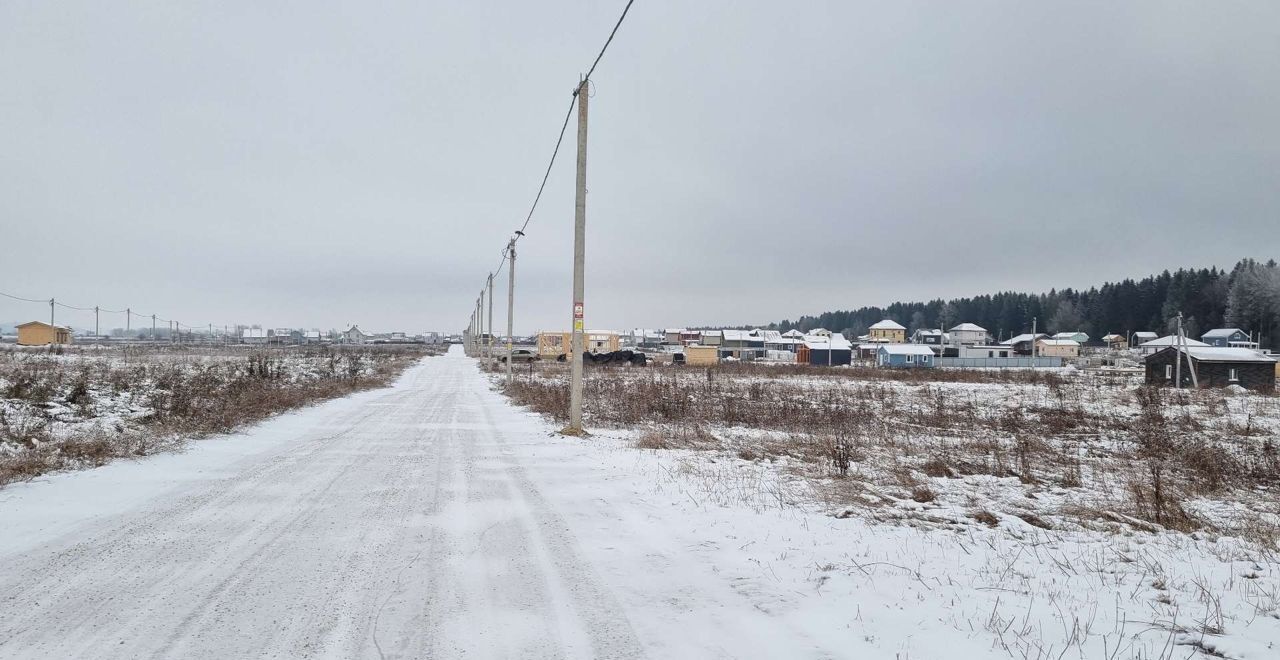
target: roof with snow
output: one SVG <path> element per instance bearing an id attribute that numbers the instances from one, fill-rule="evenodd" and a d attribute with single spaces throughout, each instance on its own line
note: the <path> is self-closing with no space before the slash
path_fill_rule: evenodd
<path id="1" fill-rule="evenodd" d="M 1011 346 L 1015 344 L 1028 341 L 1032 341 L 1034 339 L 1049 336 L 1044 333 L 1023 333 L 999 343 L 1005 346 Z"/>
<path id="2" fill-rule="evenodd" d="M 988 331 L 984 328 L 975 324 L 966 322 L 955 326 L 949 330 L 953 332 L 957 331 L 984 332 Z"/>
<path id="3" fill-rule="evenodd" d="M 870 329 L 875 330 L 905 330 L 905 327 L 890 319 L 885 319 L 870 326 Z"/>
<path id="4" fill-rule="evenodd" d="M 1179 342 L 1179 338 L 1172 335 L 1142 343 L 1140 347 L 1152 347 L 1157 348 L 1171 346 Z M 1207 347 L 1209 344 L 1185 337 L 1185 345 L 1189 347 Z"/>
<path id="5" fill-rule="evenodd" d="M 1191 347 L 1184 349 L 1174 348 L 1174 350 L 1185 350 L 1186 354 L 1198 361 L 1211 362 L 1247 362 L 1276 363 L 1275 359 L 1251 349 L 1235 347 Z"/>
<path id="6" fill-rule="evenodd" d="M 801 332 L 796 329 L 792 329 L 782 334 L 783 337 L 792 338 L 800 338 L 804 336 Z"/>
<path id="7" fill-rule="evenodd" d="M 805 337 L 804 345 L 811 350 L 851 350 L 852 344 L 840 334 L 836 333 L 829 337 Z"/>
<path id="8" fill-rule="evenodd" d="M 1079 346 L 1079 342 L 1071 339 L 1057 339 L 1043 338 L 1038 341 L 1039 345 L 1056 346 Z"/>
<path id="9" fill-rule="evenodd" d="M 1229 337 L 1234 334 L 1239 333 L 1244 334 L 1242 330 L 1235 328 L 1219 328 L 1217 329 L 1213 329 L 1203 334 L 1202 337 L 1208 337 L 1212 338 L 1223 337 Z"/>
<path id="10" fill-rule="evenodd" d="M 933 351 L 926 346 L 915 344 L 885 344 L 880 346 L 879 350 L 891 355 L 924 355 L 933 356 Z"/>
<path id="11" fill-rule="evenodd" d="M 744 341 L 758 338 L 750 335 L 749 331 L 739 330 L 723 330 L 722 333 L 724 341 Z"/>

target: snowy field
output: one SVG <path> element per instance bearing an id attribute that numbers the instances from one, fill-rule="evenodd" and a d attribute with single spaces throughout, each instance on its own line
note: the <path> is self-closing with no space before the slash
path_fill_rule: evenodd
<path id="1" fill-rule="evenodd" d="M 1053 375 L 986 374 L 975 377 L 847 374 L 736 367 L 728 370 L 588 370 L 588 421 L 599 444 L 643 449 L 630 469 L 643 471 L 656 490 L 679 493 L 672 505 L 688 510 L 689 524 L 712 533 L 714 540 L 696 547 L 720 566 L 756 564 L 752 587 L 787 585 L 766 608 L 795 612 L 797 620 L 854 634 L 890 657 L 1031 657 L 1181 658 L 1197 655 L 1268 659 L 1280 655 L 1280 566 L 1276 563 L 1278 516 L 1276 443 L 1280 408 L 1276 397 L 1221 391 L 1181 393 L 1148 390 L 1132 375 L 1070 372 Z M 559 424 L 563 374 L 555 367 L 526 374 L 508 392 Z"/>
<path id="2" fill-rule="evenodd" d="M 420 361 L 388 388 L 370 390 L 274 417 L 244 430 L 186 445 L 186 450 L 43 476 L 0 491 L 0 658 L 62 657 L 537 658 L 886 658 L 902 659 L 1055 658 L 1275 658 L 1280 647 L 1280 571 L 1262 536 L 1233 535 L 1203 526 L 1175 529 L 1108 508 L 1117 519 L 1038 508 L 1055 493 L 1088 489 L 1048 481 L 1064 468 L 1032 464 L 1032 476 L 970 471 L 968 450 L 950 455 L 954 477 L 911 472 L 912 486 L 878 480 L 891 447 L 865 442 L 842 477 L 826 449 L 810 455 L 792 436 L 823 435 L 822 425 L 781 433 L 741 406 L 734 426 L 701 408 L 703 424 L 604 423 L 597 411 L 589 439 L 561 437 L 554 415 L 512 405 L 474 361 L 454 354 Z M 905 407 L 911 380 L 868 383 L 848 377 L 839 388 L 881 387 Z M 947 388 L 1070 388 L 1070 384 L 995 381 L 946 384 Z M 832 387 L 829 375 L 777 374 L 782 386 Z M 761 387 L 759 400 L 791 404 L 754 374 L 733 374 Z M 697 377 L 707 407 L 727 374 Z M 897 445 L 904 466 L 938 456 Z M 983 437 L 995 432 L 970 418 L 966 428 Z M 1094 457 L 1085 457 L 1081 479 L 1091 484 Z M 1246 501 L 1220 488 L 1212 502 Z M 639 369 L 614 382 L 661 375 Z M 1020 504 L 1040 513 L 1030 519 L 1012 513 Z M 934 490 L 933 499 L 913 496 L 921 485 Z M 610 414 L 631 415 L 643 409 L 619 406 Z M 923 415 L 910 423 L 941 428 Z"/>
<path id="3" fill-rule="evenodd" d="M 351 349 L 310 347 L 268 348 L 162 345 L 156 346 L 27 348 L 14 346 L 0 347 L 0 484 L 54 470 L 96 466 L 118 457 L 143 456 L 175 447 L 191 437 L 225 432 L 285 410 L 367 388 L 381 386 L 427 351 L 420 348 Z"/>

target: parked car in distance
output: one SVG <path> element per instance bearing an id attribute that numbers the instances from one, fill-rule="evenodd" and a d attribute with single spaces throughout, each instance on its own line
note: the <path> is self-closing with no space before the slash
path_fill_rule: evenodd
<path id="1" fill-rule="evenodd" d="M 510 358 L 513 363 L 524 363 L 533 362 L 538 360 L 538 354 L 536 350 L 531 348 L 513 348 Z M 503 355 L 498 358 L 500 362 L 506 363 L 508 356 Z"/>

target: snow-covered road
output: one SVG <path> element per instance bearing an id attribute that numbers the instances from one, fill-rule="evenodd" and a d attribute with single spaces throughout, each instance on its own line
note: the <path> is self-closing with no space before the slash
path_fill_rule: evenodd
<path id="1" fill-rule="evenodd" d="M 548 504 L 506 444 L 506 433 L 495 413 L 511 414 L 490 392 L 471 360 L 452 355 L 415 366 L 395 387 L 286 417 L 244 437 L 198 443 L 184 456 L 163 457 L 14 487 L 0 497 L 0 656 L 7 658 L 465 657 L 636 657 L 644 655 L 628 620 L 586 561 L 556 509 Z M 221 441 L 239 444 L 227 453 L 205 447 Z"/>
<path id="2" fill-rule="evenodd" d="M 635 450 L 621 432 L 584 441 L 557 436 L 541 418 L 510 406 L 470 360 L 455 352 L 414 366 L 391 388 L 359 394 L 273 419 L 243 433 L 193 442 L 186 451 L 41 478 L 0 490 L 0 658 L 882 658 L 1163 657 L 1174 647 L 1182 658 L 1199 644 L 1237 658 L 1273 658 L 1280 632 L 1276 567 L 1229 539 L 1209 543 L 1175 534 L 1121 539 L 1098 533 L 1047 533 L 1011 517 L 994 530 L 966 519 L 963 511 L 930 513 L 953 524 L 893 527 L 833 517 L 791 498 L 792 485 L 770 465 L 703 452 Z M 1180 624 L 1213 615 L 1225 632 L 1207 636 Z"/>

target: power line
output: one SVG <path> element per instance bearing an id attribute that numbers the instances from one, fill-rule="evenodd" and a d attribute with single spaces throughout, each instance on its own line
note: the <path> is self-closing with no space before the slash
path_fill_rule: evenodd
<path id="1" fill-rule="evenodd" d="M 580 87 L 575 87 L 571 95 L 570 103 L 567 110 L 552 154 L 534 201 L 526 218 L 520 229 L 516 234 L 516 240 L 523 236 L 529 224 L 543 193 L 563 140 L 567 127 L 575 106 Z M 583 80 L 588 81 L 611 43 L 627 14 L 634 0 L 628 0 L 626 6 Z"/>
<path id="2" fill-rule="evenodd" d="M 0 292 L 0 296 L 2 296 L 13 299 L 26 302 L 39 303 L 46 304 L 50 302 L 50 299 L 39 300 L 26 298 L 2 292 Z"/>
<path id="3" fill-rule="evenodd" d="M 576 88 L 572 97 L 561 128 L 549 163 L 545 172 L 536 196 L 524 223 L 516 234 L 517 240 L 524 235 L 526 229 L 540 200 L 557 156 L 569 121 L 571 117 L 576 101 Z"/>
<path id="4" fill-rule="evenodd" d="M 628 0 L 627 4 L 605 43 L 597 57 L 588 72 L 584 78 L 584 82 L 590 79 L 591 75 L 594 71 L 617 32 L 628 12 L 634 0 Z M 576 97 L 577 90 L 573 93 Z"/>

